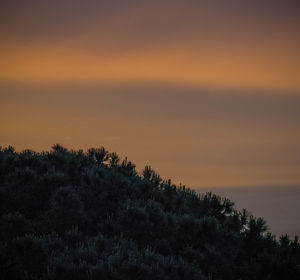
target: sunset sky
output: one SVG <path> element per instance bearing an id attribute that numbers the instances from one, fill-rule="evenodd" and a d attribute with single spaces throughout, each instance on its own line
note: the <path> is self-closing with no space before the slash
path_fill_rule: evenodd
<path id="1" fill-rule="evenodd" d="M 223 1 L 178 1 L 174 0 L 156 1 L 81 1 L 77 0 L 25 1 L 0 1 L 0 146 L 14 145 L 18 151 L 29 147 L 36 150 L 49 149 L 53 143 L 60 143 L 70 148 L 83 148 L 102 146 L 132 160 L 140 170 L 148 163 L 163 176 L 191 187 L 229 186 L 300 185 L 300 1 L 285 0 L 279 1 L 258 0 L 244 1 L 233 0 Z"/>

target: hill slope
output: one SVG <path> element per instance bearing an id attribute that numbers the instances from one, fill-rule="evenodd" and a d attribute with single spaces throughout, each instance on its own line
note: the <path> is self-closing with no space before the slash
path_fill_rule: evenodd
<path id="1" fill-rule="evenodd" d="M 146 167 L 141 175 L 137 174 L 134 165 L 126 159 L 121 162 L 116 153 L 109 153 L 104 149 L 90 149 L 86 152 L 68 150 L 56 144 L 50 152 L 37 153 L 30 151 L 17 152 L 11 147 L 0 149 L 0 275 L 6 279 L 150 279 L 300 279 L 300 246 L 297 239 L 292 241 L 286 236 L 282 236 L 278 241 L 269 233 L 265 233 L 266 227 L 265 222 L 248 214 L 246 210 L 239 212 L 235 210 L 232 202 L 210 193 L 200 195 L 182 186 L 174 186 L 170 180 L 164 181 L 150 167 Z"/>

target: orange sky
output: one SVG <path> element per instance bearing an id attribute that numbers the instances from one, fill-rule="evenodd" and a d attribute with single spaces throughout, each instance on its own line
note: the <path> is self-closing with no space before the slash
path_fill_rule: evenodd
<path id="1" fill-rule="evenodd" d="M 300 6 L 298 1 L 192 1 L 78 1 L 17 1 L 13 0 L 0 2 L 0 145 L 14 144 L 17 148 L 45 149 L 57 141 L 75 148 L 104 145 L 110 149 L 129 156 L 140 166 L 149 163 L 163 175 L 193 186 L 300 184 L 300 52 Z"/>
<path id="2" fill-rule="evenodd" d="M 84 3 L 80 1 L 64 1 L 54 1 L 50 4 L 45 1 L 16 1 L 19 5 L 3 4 L 2 12 L 1 61 L 0 79 L 9 81 L 36 82 L 88 82 L 163 82 L 199 86 L 250 88 L 289 91 L 296 92 L 300 90 L 300 68 L 299 5 L 294 1 L 259 1 L 242 5 L 236 1 L 230 1 L 225 5 L 220 1 L 198 1 L 153 1 L 128 1 L 127 5 L 118 1 L 110 5 L 95 1 Z M 81 14 L 79 9 L 85 9 Z"/>

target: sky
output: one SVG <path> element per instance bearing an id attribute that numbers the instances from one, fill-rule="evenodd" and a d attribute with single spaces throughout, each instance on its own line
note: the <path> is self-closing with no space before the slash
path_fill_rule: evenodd
<path id="1" fill-rule="evenodd" d="M 18 151 L 27 148 L 38 150 L 49 149 L 55 142 L 74 149 L 104 146 L 108 149 L 128 158 L 136 164 L 139 171 L 148 163 L 164 177 L 193 188 L 204 187 L 228 187 L 300 185 L 300 2 L 289 0 L 216 1 L 176 0 L 154 1 L 96 1 L 62 0 L 42 1 L 2 0 L 0 4 L 0 146 L 14 145 Z"/>

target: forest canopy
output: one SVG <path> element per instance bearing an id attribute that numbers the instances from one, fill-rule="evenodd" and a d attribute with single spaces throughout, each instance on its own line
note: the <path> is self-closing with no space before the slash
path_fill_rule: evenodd
<path id="1" fill-rule="evenodd" d="M 263 219 L 254 217 L 246 210 L 237 211 L 231 201 L 211 193 L 200 194 L 182 185 L 177 186 L 169 180 L 163 180 L 150 166 L 146 166 L 141 174 L 137 172 L 134 164 L 126 158 L 122 159 L 115 153 L 108 152 L 105 148 L 93 148 L 86 150 L 70 150 L 56 143 L 50 151 L 36 152 L 29 150 L 18 152 L 12 147 L 0 148 L 0 274 L 3 279 L 40 279 L 45 280 L 58 279 L 71 280 L 88 279 L 150 279 L 241 279 L 245 280 L 268 279 L 300 279 L 300 247 L 297 236 L 291 241 L 287 235 L 276 237 L 267 231 L 267 225 Z"/>

